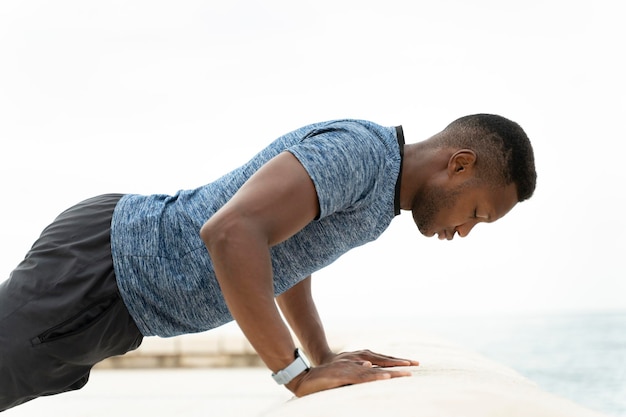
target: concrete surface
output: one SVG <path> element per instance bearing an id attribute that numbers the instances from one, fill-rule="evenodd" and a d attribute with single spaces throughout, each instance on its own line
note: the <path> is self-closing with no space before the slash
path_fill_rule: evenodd
<path id="1" fill-rule="evenodd" d="M 293 396 L 285 389 L 277 385 L 270 377 L 270 373 L 265 368 L 222 368 L 220 369 L 110 370 L 93 370 L 89 383 L 81 390 L 49 397 L 40 398 L 1 413 L 1 417 L 32 417 L 36 416 L 55 417 L 182 417 L 198 417 L 202 416 L 229 417 L 258 416 L 267 411 L 281 406 Z"/>
<path id="2" fill-rule="evenodd" d="M 352 386 L 321 392 L 302 398 L 295 398 L 284 388 L 276 385 L 265 368 L 178 368 L 133 370 L 100 368 L 93 371 L 91 381 L 80 391 L 38 399 L 3 413 L 1 417 L 18 417 L 44 415 L 48 417 L 151 416 L 217 416 L 296 417 L 371 416 L 386 415 L 424 417 L 601 417 L 602 415 L 571 402 L 540 390 L 536 385 L 509 368 L 457 347 L 430 335 L 413 332 L 400 333 L 368 330 L 359 332 L 341 332 L 343 340 L 353 342 L 344 346 L 348 350 L 367 348 L 380 352 L 420 360 L 421 366 L 410 368 L 414 376 Z M 207 343 L 217 343 L 199 335 L 194 350 Z M 140 354 L 149 358 L 149 352 L 161 355 L 162 350 L 153 346 Z M 233 342 L 230 346 L 239 349 L 242 345 Z M 174 343 L 172 339 L 164 343 Z"/>
<path id="3" fill-rule="evenodd" d="M 401 378 L 340 388 L 314 394 L 288 402 L 263 414 L 264 417 L 290 417 L 379 416 L 383 415 L 414 417 L 602 417 L 603 414 L 585 408 L 570 401 L 540 390 L 536 384 L 526 379 L 511 369 L 432 337 L 418 337 L 407 333 L 403 335 L 394 334 L 393 340 L 367 344 L 374 350 L 397 356 L 420 360 L 420 367 L 411 367 L 412 377 Z M 360 345 L 347 346 L 347 350 L 356 350 Z"/>

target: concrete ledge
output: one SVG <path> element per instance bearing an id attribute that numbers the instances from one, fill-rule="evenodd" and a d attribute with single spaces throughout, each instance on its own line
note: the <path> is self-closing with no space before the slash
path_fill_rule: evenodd
<path id="1" fill-rule="evenodd" d="M 587 409 L 573 402 L 541 390 L 536 384 L 509 368 L 428 334 L 414 331 L 354 329 L 342 328 L 327 332 L 335 350 L 356 350 L 366 348 L 383 353 L 420 360 L 421 366 L 409 368 L 414 376 L 340 388 L 282 402 L 261 414 L 262 417 L 328 417 L 352 415 L 365 416 L 392 415 L 396 416 L 433 417 L 602 417 L 603 414 Z M 236 326 L 194 335 L 188 335 L 170 339 L 146 338 L 139 350 L 120 357 L 111 358 L 99 364 L 97 368 L 151 368 L 248 367 L 264 366 L 257 355 Z"/>
<path id="2" fill-rule="evenodd" d="M 382 416 L 443 417 L 601 417 L 602 415 L 572 402 L 541 390 L 538 386 L 509 368 L 435 338 L 426 336 L 405 335 L 399 337 L 396 333 L 390 336 L 394 341 L 378 343 L 367 343 L 368 348 L 388 354 L 420 360 L 420 366 L 410 368 L 414 376 L 345 387 L 313 394 L 302 398 L 295 398 L 265 413 L 262 417 L 309 417 Z M 380 340 L 382 335 L 368 335 L 370 341 Z M 347 350 L 354 350 L 367 346 L 351 345 Z"/>

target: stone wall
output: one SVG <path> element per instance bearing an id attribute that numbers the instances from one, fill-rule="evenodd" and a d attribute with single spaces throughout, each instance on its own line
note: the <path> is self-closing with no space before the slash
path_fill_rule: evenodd
<path id="1" fill-rule="evenodd" d="M 252 347 L 238 329 L 227 329 L 214 330 L 209 332 L 180 336 L 172 338 L 145 337 L 139 349 L 120 356 L 110 358 L 98 364 L 95 368 L 104 369 L 129 368 L 208 367 L 248 367 L 263 366 L 262 362 Z"/>

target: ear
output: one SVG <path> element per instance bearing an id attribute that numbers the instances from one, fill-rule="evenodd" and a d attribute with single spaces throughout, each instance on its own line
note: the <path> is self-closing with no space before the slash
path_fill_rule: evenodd
<path id="1" fill-rule="evenodd" d="M 477 157 L 474 151 L 469 149 L 462 149 L 457 151 L 450 157 L 448 165 L 448 175 L 453 176 L 459 174 L 465 174 L 471 172 L 471 171 L 475 165 L 476 159 Z"/>

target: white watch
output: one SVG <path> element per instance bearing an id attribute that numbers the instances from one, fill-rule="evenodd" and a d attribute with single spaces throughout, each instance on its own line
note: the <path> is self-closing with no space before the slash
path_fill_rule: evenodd
<path id="1" fill-rule="evenodd" d="M 302 372 L 307 371 L 311 368 L 310 363 L 308 359 L 300 349 L 295 349 L 295 360 L 289 365 L 285 368 L 277 372 L 272 374 L 273 379 L 280 385 L 287 384 L 293 380 L 297 376 L 301 374 Z"/>

